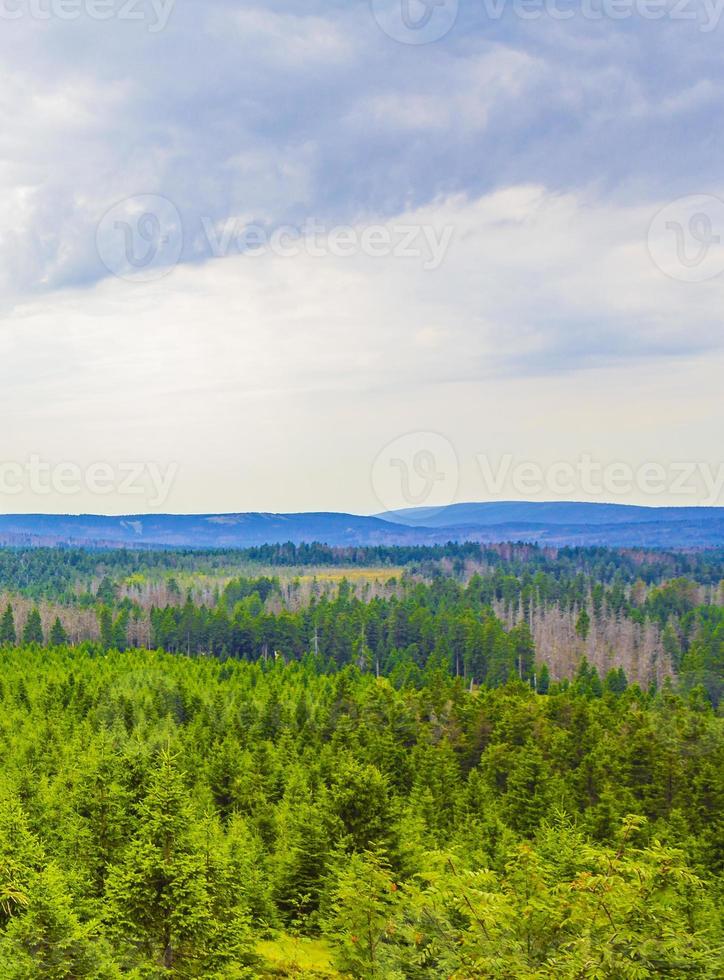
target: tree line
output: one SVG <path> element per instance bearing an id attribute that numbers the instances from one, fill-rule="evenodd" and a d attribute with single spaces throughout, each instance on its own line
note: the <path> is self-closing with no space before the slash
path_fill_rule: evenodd
<path id="1" fill-rule="evenodd" d="M 687 554 L 674 552 L 614 549 L 599 547 L 550 549 L 536 545 L 510 543 L 495 545 L 464 542 L 427 546 L 334 547 L 321 543 L 263 545 L 242 549 L 94 549 L 65 546 L 29 548 L 0 547 L 0 589 L 37 599 L 45 598 L 73 604 L 106 576 L 118 583 L 126 579 L 157 580 L 176 574 L 226 574 L 231 577 L 249 573 L 249 567 L 319 568 L 401 567 L 423 576 L 465 577 L 467 567 L 524 578 L 540 571 L 553 578 L 569 580 L 581 576 L 594 582 L 631 584 L 639 579 L 649 585 L 684 576 L 700 584 L 718 585 L 724 577 L 724 548 Z"/>
<path id="2" fill-rule="evenodd" d="M 278 657 L 298 660 L 311 651 L 336 668 L 352 663 L 361 670 L 416 682 L 430 663 L 473 684 L 497 687 L 517 676 L 545 694 L 551 680 L 572 679 L 586 657 L 603 685 L 623 671 L 633 681 L 660 684 L 668 674 L 687 689 L 701 684 L 715 705 L 721 699 L 724 664 L 724 607 L 701 603 L 703 586 L 682 577 L 638 592 L 616 580 L 611 585 L 591 584 L 581 577 L 560 580 L 541 572 L 519 579 L 497 570 L 488 576 L 476 574 L 465 584 L 438 576 L 430 582 L 392 580 L 382 592 L 363 597 L 344 579 L 330 592 L 311 592 L 305 600 L 299 596 L 294 583 L 267 576 L 231 579 L 206 602 L 195 600 L 190 589 L 184 597 L 174 578 L 168 579 L 170 603 L 146 610 L 105 575 L 94 595 L 95 622 L 74 639 L 95 641 L 105 650 L 138 646 L 253 661 Z M 71 629 L 67 613 L 47 616 L 44 627 L 38 607 L 29 607 L 23 623 L 16 626 L 14 608 L 8 603 L 0 621 L 0 645 L 31 644 L 62 646 L 70 640 Z M 626 666 L 637 655 L 636 634 L 623 634 L 620 623 L 653 624 L 662 661 L 654 675 L 638 654 L 638 672 L 632 676 Z M 552 621 L 557 630 L 547 642 L 566 655 L 553 666 L 541 641 Z M 619 643 L 615 662 L 597 647 Z M 624 657 L 622 634 L 632 646 L 633 656 Z M 557 620 L 545 611 L 556 610 Z"/>

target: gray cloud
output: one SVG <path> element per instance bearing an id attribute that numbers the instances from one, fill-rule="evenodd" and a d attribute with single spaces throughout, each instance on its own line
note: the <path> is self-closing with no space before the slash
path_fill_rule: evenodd
<path id="1" fill-rule="evenodd" d="M 643 459 L 665 418 L 670 453 L 706 452 L 721 427 L 710 411 L 720 384 L 724 258 L 720 242 L 711 253 L 712 275 L 697 283 L 689 265 L 703 227 L 686 207 L 669 215 L 671 227 L 694 239 L 658 266 L 646 244 L 652 219 L 667 202 L 693 193 L 722 196 L 722 25 L 707 34 L 699 21 L 521 20 L 510 11 L 492 21 L 483 2 L 462 3 L 454 29 L 434 45 L 404 45 L 383 34 L 365 2 L 258 3 L 177 0 L 165 29 L 155 32 L 139 21 L 4 21 L 0 33 L 0 405 L 6 420 L 5 457 L 19 459 L 28 451 L 79 459 L 186 459 L 171 509 L 375 507 L 352 488 L 368 484 L 365 460 L 402 432 L 426 427 L 468 447 L 471 460 L 493 437 L 502 452 L 532 443 L 561 458 L 567 439 L 579 452 L 594 443 Z M 443 262 L 432 270 L 415 258 L 252 258 L 233 249 L 215 260 L 207 231 L 257 223 L 268 231 L 311 218 L 330 226 L 405 222 L 455 233 Z M 178 212 L 184 231 L 178 267 L 160 280 L 138 284 L 113 277 L 97 251 L 118 228 L 98 224 L 115 204 L 139 195 L 162 195 Z M 551 432 L 538 432 L 547 411 Z"/>
<path id="2" fill-rule="evenodd" d="M 456 192 L 476 196 L 501 187 L 534 181 L 554 191 L 595 187 L 601 200 L 649 201 L 712 188 L 722 154 L 720 30 L 703 35 L 697 22 L 553 20 L 522 21 L 509 12 L 499 22 L 488 19 L 484 3 L 463 4 L 456 26 L 442 41 L 420 47 L 396 43 L 380 31 L 367 4 L 317 3 L 304 7 L 282 2 L 246 7 L 211 0 L 203 5 L 177 0 L 165 30 L 151 34 L 147 22 L 33 21 L 27 18 L 3 24 L 3 188 L 1 255 L 10 293 L 83 284 L 106 274 L 95 253 L 95 225 L 115 201 L 134 194 L 159 193 L 174 201 L 189 229 L 183 257 L 191 262 L 205 253 L 196 233 L 202 216 L 217 222 L 240 213 L 275 225 L 313 215 L 331 223 L 392 215 Z"/>

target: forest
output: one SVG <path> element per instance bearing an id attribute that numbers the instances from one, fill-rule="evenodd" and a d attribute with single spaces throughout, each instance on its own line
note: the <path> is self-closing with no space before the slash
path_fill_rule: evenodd
<path id="1" fill-rule="evenodd" d="M 621 672 L 644 689 L 655 688 L 674 675 L 685 690 L 702 684 L 715 706 L 721 698 L 724 553 L 716 551 L 689 554 L 615 551 L 601 548 L 551 550 L 528 545 L 483 546 L 475 544 L 414 548 L 336 549 L 316 544 L 260 547 L 243 551 L 92 552 L 80 549 L 0 550 L 0 643 L 94 644 L 105 650 L 138 647 L 228 658 L 297 660 L 311 651 L 329 666 L 357 665 L 361 669 L 415 683 L 430 662 L 474 685 L 499 686 L 515 675 L 544 694 L 549 682 L 571 680 L 584 661 L 591 667 L 595 684 Z"/>
<path id="2" fill-rule="evenodd" d="M 246 553 L 0 550 L 0 976 L 9 980 L 93 978 L 456 978 L 631 980 L 662 977 L 716 979 L 724 975 L 721 686 L 724 634 L 721 553 L 681 554 L 455 545 L 429 549 L 328 549 L 324 546 L 275 546 Z"/>

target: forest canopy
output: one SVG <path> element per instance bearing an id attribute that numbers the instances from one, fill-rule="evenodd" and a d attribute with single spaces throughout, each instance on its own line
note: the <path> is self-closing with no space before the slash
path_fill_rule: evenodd
<path id="1" fill-rule="evenodd" d="M 438 555 L 430 566 L 394 564 L 328 567 L 240 563 L 239 556 L 113 555 L 58 556 L 57 579 L 50 561 L 40 592 L 20 553 L 1 555 L 8 577 L 0 622 L 0 976 L 11 979 L 305 977 L 611 980 L 668 977 L 719 978 L 722 974 L 722 720 L 720 707 L 723 626 L 720 570 L 712 556 L 652 559 L 609 552 L 525 555 L 512 549 L 501 555 Z"/>

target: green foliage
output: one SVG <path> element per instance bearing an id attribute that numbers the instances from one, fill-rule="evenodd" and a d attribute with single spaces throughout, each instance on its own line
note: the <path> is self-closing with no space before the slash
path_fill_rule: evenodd
<path id="1" fill-rule="evenodd" d="M 105 891 L 109 932 L 128 967 L 150 962 L 165 970 L 187 975 L 204 976 L 211 970 L 248 959 L 249 944 L 245 911 L 234 902 L 230 867 L 224 844 L 213 824 L 207 825 L 194 810 L 174 760 L 163 752 L 156 770 L 151 773 L 146 794 L 138 806 L 138 830 L 109 874 Z"/>
<path id="2" fill-rule="evenodd" d="M 277 931 L 326 941 L 342 976 L 365 978 L 491 977 L 608 980 L 689 976 L 712 980 L 721 975 L 722 774 L 722 721 L 699 685 L 682 694 L 669 684 L 651 697 L 613 671 L 597 692 L 593 669 L 584 663 L 572 686 L 552 684 L 547 694 L 521 680 L 514 657 L 506 685 L 477 689 L 437 667 L 416 673 L 409 683 L 319 658 L 242 660 L 55 643 L 0 650 L 0 976 L 12 978 L 191 978 L 222 980 L 280 975 L 280 960 L 271 956 Z M 506 631 L 470 617 L 469 656 L 487 659 Z M 426 615 L 402 616 L 400 604 L 386 626 L 403 644 L 412 629 L 427 630 Z M 343 625 L 358 607 L 349 594 L 336 609 Z M 334 621 L 319 617 L 318 629 L 334 639 Z M 523 634 L 507 652 L 528 648 Z M 317 972 L 332 975 L 327 961 Z"/>
<path id="3" fill-rule="evenodd" d="M 13 611 L 12 606 L 8 604 L 0 621 L 0 645 L 5 646 L 13 646 L 16 642 L 16 631 Z"/>
<path id="4" fill-rule="evenodd" d="M 383 855 L 365 851 L 343 858 L 331 888 L 328 913 L 324 921 L 325 933 L 338 944 L 339 962 L 342 969 L 357 977 L 374 978 L 390 978 L 404 976 L 395 967 L 389 938 L 394 936 L 396 919 L 402 911 L 402 895 L 394 879 L 389 865 Z"/>
<path id="5" fill-rule="evenodd" d="M 51 646 L 62 646 L 67 644 L 69 639 L 68 635 L 60 619 L 57 615 L 50 630 L 48 641 Z"/>
<path id="6" fill-rule="evenodd" d="M 22 643 L 25 645 L 37 644 L 42 645 L 44 640 L 41 617 L 38 609 L 34 606 L 29 613 L 24 626 L 22 636 Z"/>
<path id="7" fill-rule="evenodd" d="M 586 640 L 589 634 L 591 625 L 590 616 L 585 608 L 581 610 L 581 611 L 577 619 L 575 629 L 577 635 L 584 641 Z"/>
<path id="8" fill-rule="evenodd" d="M 701 881 L 681 863 L 681 854 L 654 841 L 646 847 L 632 842 L 646 828 L 641 818 L 627 817 L 615 847 L 592 846 L 571 824 L 562 821 L 542 826 L 536 840 L 511 847 L 502 870 L 461 868 L 451 857 L 441 858 L 409 903 L 404 939 L 409 952 L 401 953 L 401 962 L 415 958 L 426 970 L 402 975 L 463 977 L 528 978 L 611 980 L 689 976 L 713 979 L 719 975 L 724 961 L 715 946 L 716 914 Z M 390 921 L 386 928 L 395 935 L 398 922 Z"/>
<path id="9" fill-rule="evenodd" d="M 81 923 L 73 909 L 73 898 L 62 873 L 52 864 L 31 877 L 26 905 L 22 914 L 12 918 L 0 940 L 0 975 L 6 980 L 29 980 L 34 977 L 42 977 L 48 980 L 74 980 L 79 977 L 95 980 L 120 980 L 120 973 L 113 961 L 109 944 L 99 933 L 98 924 L 92 920 Z"/>

